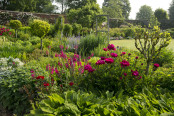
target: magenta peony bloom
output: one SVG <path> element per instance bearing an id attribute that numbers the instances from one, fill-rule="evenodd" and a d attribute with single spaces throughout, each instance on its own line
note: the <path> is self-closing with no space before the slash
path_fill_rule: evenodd
<path id="1" fill-rule="evenodd" d="M 101 57 L 101 60 L 105 60 L 105 57 Z"/>
<path id="2" fill-rule="evenodd" d="M 58 74 L 59 74 L 59 70 L 58 72 L 57 68 L 55 68 L 55 73 Z"/>
<path id="3" fill-rule="evenodd" d="M 160 66 L 157 62 L 156 64 L 155 62 L 154 67 L 158 68 Z"/>
<path id="4" fill-rule="evenodd" d="M 124 73 L 124 76 L 127 76 L 127 73 Z"/>
<path id="5" fill-rule="evenodd" d="M 107 48 L 110 50 L 116 50 L 114 45 L 113 44 L 109 44 Z"/>
<path id="6" fill-rule="evenodd" d="M 115 53 L 111 53 L 112 58 L 113 57 L 117 57 L 118 55 Z"/>
<path id="7" fill-rule="evenodd" d="M 126 67 L 130 66 L 130 63 L 128 61 L 124 60 L 121 62 L 119 63 L 121 63 L 121 67 Z"/>
<path id="8" fill-rule="evenodd" d="M 96 66 L 97 65 L 105 64 L 105 61 L 103 60 L 99 60 L 96 62 Z"/>
<path id="9" fill-rule="evenodd" d="M 115 61 L 111 58 L 106 58 L 105 61 L 107 63 L 113 63 Z"/>
<path id="10" fill-rule="evenodd" d="M 136 71 L 132 71 L 132 76 L 137 76 L 135 77 L 139 76 L 139 74 L 137 70 Z"/>
<path id="11" fill-rule="evenodd" d="M 91 65 L 88 64 L 84 66 L 84 70 L 89 70 L 91 67 L 92 69 Z"/>
<path id="12" fill-rule="evenodd" d="M 107 51 L 107 48 L 103 48 L 104 51 Z"/>
<path id="13" fill-rule="evenodd" d="M 87 72 L 92 72 L 96 70 L 91 68 L 87 70 L 89 71 Z"/>
<path id="14" fill-rule="evenodd" d="M 125 55 L 126 53 L 127 52 L 122 52 L 122 55 Z"/>

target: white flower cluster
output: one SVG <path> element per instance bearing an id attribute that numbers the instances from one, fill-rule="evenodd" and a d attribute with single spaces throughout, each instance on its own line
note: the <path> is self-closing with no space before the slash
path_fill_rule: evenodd
<path id="1" fill-rule="evenodd" d="M 14 70 L 13 65 L 16 65 L 16 67 L 19 67 L 24 65 L 23 61 L 22 63 L 18 58 L 15 59 L 11 57 L 7 58 L 0 58 L 0 78 L 2 78 L 2 76 L 10 74 L 10 72 L 13 72 Z"/>

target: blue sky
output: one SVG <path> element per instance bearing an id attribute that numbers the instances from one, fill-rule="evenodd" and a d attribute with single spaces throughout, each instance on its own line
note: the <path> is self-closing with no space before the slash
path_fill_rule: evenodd
<path id="1" fill-rule="evenodd" d="M 130 19 L 135 19 L 136 15 L 136 14 L 139 10 L 139 9 L 142 5 L 146 5 L 151 6 L 153 11 L 154 11 L 158 8 L 162 8 L 167 11 L 168 11 L 168 9 L 170 5 L 170 2 L 171 4 L 172 0 L 129 0 L 131 5 L 131 12 L 129 18 Z M 102 6 L 102 4 L 104 0 L 97 0 L 97 1 L 100 6 L 101 8 Z"/>

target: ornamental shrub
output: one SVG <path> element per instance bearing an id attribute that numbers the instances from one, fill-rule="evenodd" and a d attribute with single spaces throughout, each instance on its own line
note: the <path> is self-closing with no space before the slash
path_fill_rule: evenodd
<path id="1" fill-rule="evenodd" d="M 72 35 L 72 29 L 73 31 L 72 25 L 68 24 L 65 24 L 63 31 L 64 36 L 66 36 L 67 37 Z"/>
<path id="2" fill-rule="evenodd" d="M 17 31 L 21 26 L 22 28 L 22 23 L 18 20 L 10 20 L 10 27 L 13 29 L 15 29 L 16 39 L 17 37 Z"/>
<path id="3" fill-rule="evenodd" d="M 59 34 L 63 31 L 64 27 L 64 18 L 65 17 L 61 16 L 59 18 L 58 17 L 54 26 L 54 29 L 55 33 L 59 33 Z"/>
<path id="4" fill-rule="evenodd" d="M 82 28 L 81 24 L 74 23 L 72 26 L 73 28 L 72 34 L 76 36 L 80 35 L 80 30 L 81 32 Z"/>
<path id="5" fill-rule="evenodd" d="M 36 20 L 32 20 L 34 21 L 30 24 L 31 30 L 31 32 L 32 34 L 41 38 L 41 50 L 42 48 L 42 38 L 49 32 L 50 28 L 50 24 L 48 22 L 40 20 L 34 19 Z"/>
<path id="6" fill-rule="evenodd" d="M 50 28 L 50 24 L 48 22 L 40 20 L 34 19 L 36 20 L 32 20 L 34 21 L 30 24 L 32 34 L 41 38 L 43 37 L 49 32 Z"/>

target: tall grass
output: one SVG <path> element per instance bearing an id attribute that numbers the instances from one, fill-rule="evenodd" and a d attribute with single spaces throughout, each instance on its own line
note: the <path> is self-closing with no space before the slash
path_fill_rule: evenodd
<path id="1" fill-rule="evenodd" d="M 83 53 L 85 56 L 90 55 L 91 51 L 98 47 L 98 46 L 102 45 L 107 44 L 107 36 L 105 35 L 100 34 L 96 36 L 95 34 L 92 34 L 88 35 L 86 37 L 82 37 L 80 41 L 80 43 L 78 47 L 78 51 L 79 53 Z"/>

